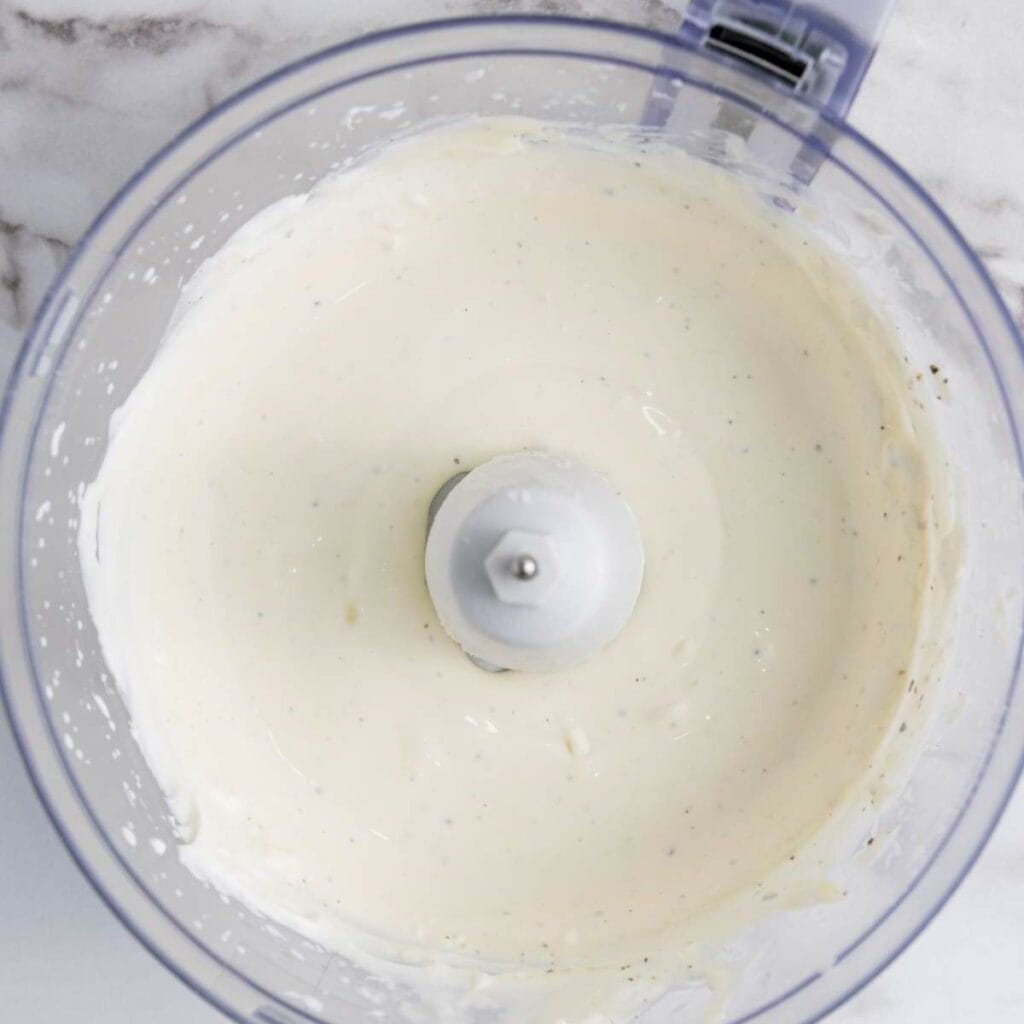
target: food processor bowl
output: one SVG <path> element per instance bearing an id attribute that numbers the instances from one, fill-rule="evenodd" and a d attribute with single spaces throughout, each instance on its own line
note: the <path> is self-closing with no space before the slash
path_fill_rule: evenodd
<path id="1" fill-rule="evenodd" d="M 3 687 L 13 727 L 41 799 L 84 873 L 137 938 L 192 987 L 237 1020 L 273 1024 L 429 1019 L 415 990 L 377 976 L 256 913 L 193 876 L 175 857 L 176 832 L 165 800 L 133 738 L 126 706 L 105 663 L 83 590 L 78 551 L 80 499 L 103 461 L 110 419 L 151 363 L 186 280 L 248 218 L 395 138 L 436 122 L 469 116 L 518 115 L 582 126 L 627 126 L 639 138 L 650 132 L 734 177 L 841 256 L 898 334 L 907 362 L 907 387 L 931 413 L 954 486 L 951 500 L 963 553 L 954 617 L 936 680 L 907 694 L 907 716 L 921 751 L 874 805 L 857 808 L 848 830 L 849 852 L 831 876 L 843 899 L 784 910 L 722 941 L 718 954 L 736 977 L 719 1008 L 723 1021 L 774 1024 L 817 1020 L 883 968 L 933 916 L 975 860 L 1011 793 L 1024 751 L 1024 701 L 1019 688 L 1024 550 L 1020 432 L 1024 393 L 1021 339 L 976 257 L 930 198 L 897 166 L 841 120 L 871 48 L 815 49 L 821 74 L 805 89 L 799 61 L 747 46 L 732 23 L 686 22 L 678 36 L 567 18 L 504 17 L 437 22 L 386 32 L 322 51 L 240 92 L 181 134 L 133 177 L 91 226 L 55 282 L 19 354 L 3 400 L 0 460 L 0 559 Z M 690 985 L 668 994 L 637 1019 L 649 1022 L 704 1020 L 715 994 Z"/>

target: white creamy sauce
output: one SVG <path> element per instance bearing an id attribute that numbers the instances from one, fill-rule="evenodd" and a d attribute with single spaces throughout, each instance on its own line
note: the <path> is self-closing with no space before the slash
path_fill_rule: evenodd
<path id="1" fill-rule="evenodd" d="M 517 965 L 619 964 L 622 954 L 650 952 L 731 894 L 752 888 L 799 851 L 869 772 L 873 757 L 894 723 L 922 625 L 923 594 L 931 572 L 930 479 L 890 338 L 839 265 L 723 176 L 668 150 L 586 140 L 535 123 L 482 121 L 425 133 L 266 211 L 238 232 L 190 281 L 159 356 L 116 417 L 108 456 L 86 499 L 81 551 L 92 612 L 143 749 L 183 825 L 182 858 L 200 876 L 328 942 L 365 935 L 428 951 Z M 566 453 L 605 475 L 624 493 L 639 522 L 648 565 L 636 611 L 616 641 L 588 663 L 560 674 L 490 674 L 475 667 L 439 627 L 423 581 L 427 504 L 451 474 L 521 449 Z"/>

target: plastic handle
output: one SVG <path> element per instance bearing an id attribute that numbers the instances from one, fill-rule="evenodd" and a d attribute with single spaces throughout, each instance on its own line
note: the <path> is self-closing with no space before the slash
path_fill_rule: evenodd
<path id="1" fill-rule="evenodd" d="M 680 28 L 680 36 L 691 45 L 732 62 L 740 62 L 755 74 L 764 75 L 810 99 L 839 118 L 845 117 L 870 64 L 895 0 L 821 0 L 813 4 L 767 0 L 691 0 Z"/>

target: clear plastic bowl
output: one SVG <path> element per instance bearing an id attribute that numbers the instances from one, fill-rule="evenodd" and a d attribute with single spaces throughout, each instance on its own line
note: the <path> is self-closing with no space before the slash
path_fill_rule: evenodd
<path id="1" fill-rule="evenodd" d="M 1019 688 L 1024 551 L 1019 426 L 1024 400 L 1022 344 L 985 271 L 946 218 L 906 174 L 845 124 L 670 37 L 606 24 L 558 19 L 508 18 L 449 22 L 392 31 L 325 51 L 260 81 L 208 114 L 150 161 L 98 217 L 63 269 L 22 349 L 3 401 L 0 459 L 0 567 L 3 679 L 10 719 L 41 798 L 81 869 L 134 934 L 189 985 L 241 1022 L 402 1020 L 396 1007 L 416 999 L 219 895 L 178 864 L 166 805 L 132 737 L 126 711 L 101 656 L 83 592 L 76 546 L 79 497 L 103 460 L 109 419 L 150 363 L 184 281 L 247 218 L 282 196 L 303 190 L 371 147 L 437 119 L 509 113 L 584 124 L 657 125 L 673 143 L 746 179 L 769 200 L 795 213 L 846 259 L 900 330 L 911 367 L 925 370 L 921 399 L 930 403 L 956 481 L 967 555 L 943 678 L 910 703 L 928 737 L 907 778 L 860 828 L 891 837 L 878 857 L 851 856 L 839 879 L 847 898 L 828 906 L 790 911 L 722 946 L 722 956 L 749 966 L 724 1008 L 725 1019 L 777 1024 L 818 1019 L 883 968 L 931 918 L 974 861 L 1011 793 L 1024 750 L 1024 703 Z M 679 992 L 644 1015 L 646 1021 L 700 1019 L 706 995 Z"/>

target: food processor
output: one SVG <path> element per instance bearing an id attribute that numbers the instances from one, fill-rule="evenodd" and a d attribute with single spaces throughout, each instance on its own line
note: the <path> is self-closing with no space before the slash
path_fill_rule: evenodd
<path id="1" fill-rule="evenodd" d="M 139 171 L 95 220 L 59 275 L 24 342 L 4 394 L 0 427 L 0 570 L 5 590 L 0 651 L 6 709 L 40 797 L 81 869 L 133 934 L 184 981 L 235 1020 L 279 1024 L 435 1020 L 413 985 L 386 978 L 257 914 L 193 876 L 173 854 L 178 839 L 166 801 L 133 738 L 128 712 L 102 655 L 83 590 L 78 547 L 81 497 L 103 461 L 111 417 L 150 365 L 186 281 L 243 223 L 270 204 L 350 166 L 363 154 L 428 125 L 471 116 L 512 114 L 585 127 L 625 127 L 641 140 L 647 133 L 740 180 L 778 215 L 792 217 L 841 258 L 898 335 L 917 399 L 928 407 L 954 485 L 950 500 L 962 556 L 955 610 L 934 684 L 907 680 L 907 704 L 919 750 L 879 799 L 829 876 L 839 899 L 789 907 L 721 938 L 714 954 L 734 978 L 726 992 L 691 983 L 667 992 L 636 1019 L 794 1024 L 818 1020 L 884 968 L 928 922 L 970 868 L 1009 799 L 1024 753 L 1024 699 L 1019 691 L 1024 552 L 1019 421 L 1024 412 L 1024 350 L 1011 320 L 977 258 L 931 199 L 903 172 L 842 120 L 870 61 L 889 3 L 817 4 L 693 0 L 673 35 L 610 23 L 555 17 L 464 18 L 391 30 L 324 50 L 249 87 L 197 121 Z M 537 573 L 537 548 L 513 544 L 510 589 Z M 632 543 L 626 526 L 613 546 Z"/>

